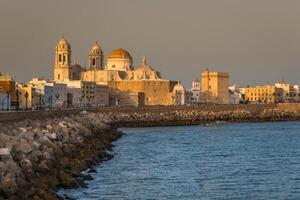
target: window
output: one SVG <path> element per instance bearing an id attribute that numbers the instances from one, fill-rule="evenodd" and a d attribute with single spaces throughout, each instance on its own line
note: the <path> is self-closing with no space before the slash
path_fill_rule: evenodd
<path id="1" fill-rule="evenodd" d="M 65 63 L 65 55 L 63 55 L 63 63 Z"/>
<path id="2" fill-rule="evenodd" d="M 59 55 L 59 62 L 63 61 L 62 60 L 62 57 L 60 53 Z"/>
<path id="3" fill-rule="evenodd" d="M 60 74 L 58 74 L 58 80 L 60 80 Z"/>
<path id="4" fill-rule="evenodd" d="M 92 60 L 92 65 L 95 66 L 96 65 L 96 61 L 94 57 Z"/>

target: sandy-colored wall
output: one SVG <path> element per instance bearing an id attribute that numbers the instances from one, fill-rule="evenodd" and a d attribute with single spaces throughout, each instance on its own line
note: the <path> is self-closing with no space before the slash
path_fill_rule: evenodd
<path id="1" fill-rule="evenodd" d="M 127 92 L 132 93 L 144 93 L 144 96 L 145 100 L 144 105 L 170 105 L 174 103 L 174 101 L 172 98 L 171 92 L 172 86 L 173 85 L 170 81 L 166 80 L 155 81 L 145 80 L 139 80 L 137 81 L 131 80 L 127 81 L 112 81 L 108 82 L 108 84 L 109 88 L 113 91 Z"/>

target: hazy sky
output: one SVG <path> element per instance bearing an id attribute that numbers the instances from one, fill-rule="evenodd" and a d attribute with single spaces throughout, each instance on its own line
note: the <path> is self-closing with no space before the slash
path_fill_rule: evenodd
<path id="1" fill-rule="evenodd" d="M 127 49 L 133 57 L 135 66 L 139 64 L 143 55 L 147 57 L 148 63 L 162 73 L 164 77 L 174 80 L 182 80 L 188 88 L 192 79 L 199 75 L 204 65 L 210 66 L 211 70 L 225 71 L 230 73 L 230 82 L 241 85 L 267 83 L 272 83 L 283 78 L 294 83 L 300 83 L 300 0 L 84 0 L 51 0 L 47 1 L 37 0 L 0 0 L 0 72 L 11 74 L 16 80 L 28 80 L 32 77 L 39 77 L 52 78 L 53 74 L 54 54 L 54 48 L 63 33 L 71 45 L 72 49 L 72 62 L 87 63 L 87 57 L 89 49 L 96 40 L 100 43 L 106 57 L 111 50 L 121 47 Z"/>

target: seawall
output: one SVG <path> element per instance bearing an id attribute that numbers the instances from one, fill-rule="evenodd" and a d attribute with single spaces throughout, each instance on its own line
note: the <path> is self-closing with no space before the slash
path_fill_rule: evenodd
<path id="1" fill-rule="evenodd" d="M 58 187 L 74 187 L 84 185 L 84 179 L 88 179 L 91 177 L 80 174 L 82 170 L 89 168 L 97 163 L 112 157 L 105 152 L 113 147 L 111 143 L 123 135 L 117 131 L 117 127 L 181 125 L 188 125 L 212 123 L 218 121 L 229 121 L 233 122 L 250 121 L 266 121 L 289 120 L 296 120 L 300 119 L 300 114 L 299 110 L 293 109 L 292 105 L 252 105 L 250 106 L 209 106 L 200 108 L 184 107 L 155 107 L 133 108 L 106 108 L 102 110 L 80 111 L 65 113 L 58 113 L 62 111 L 53 111 L 39 116 L 35 113 L 28 113 L 27 116 L 20 114 L 27 119 L 21 118 L 16 119 L 8 118 L 5 119 L 5 115 L 15 115 L 21 113 L 6 113 L 0 117 L 2 119 L 0 125 L 0 199 L 56 199 L 57 197 L 55 193 Z"/>

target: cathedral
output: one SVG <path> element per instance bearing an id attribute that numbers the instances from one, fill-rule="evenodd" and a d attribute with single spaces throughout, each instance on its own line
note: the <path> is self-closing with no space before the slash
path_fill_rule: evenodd
<path id="1" fill-rule="evenodd" d="M 136 67 L 133 66 L 133 59 L 129 52 L 124 49 L 120 48 L 113 50 L 107 57 L 105 67 L 103 64 L 104 55 L 100 45 L 96 42 L 91 48 L 88 55 L 88 67 L 83 67 L 78 64 L 71 65 L 71 46 L 64 37 L 58 42 L 55 51 L 54 81 L 61 82 L 68 80 L 73 80 L 90 81 L 95 82 L 100 85 L 106 85 L 110 91 L 110 99 L 111 105 L 185 105 L 185 90 L 183 86 L 180 82 L 167 80 L 162 78 L 160 73 L 148 65 L 144 56 L 140 64 Z"/>

